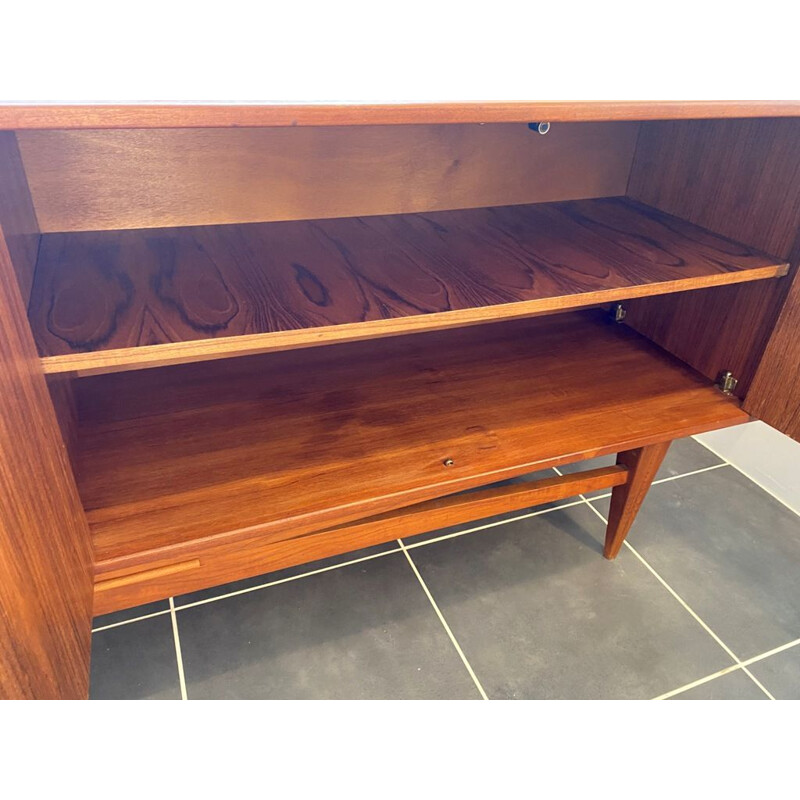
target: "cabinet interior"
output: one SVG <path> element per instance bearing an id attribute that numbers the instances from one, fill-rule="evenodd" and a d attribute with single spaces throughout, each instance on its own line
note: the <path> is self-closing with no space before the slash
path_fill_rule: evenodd
<path id="1" fill-rule="evenodd" d="M 720 368 L 735 370 L 744 397 L 786 292 L 795 217 L 777 217 L 763 187 L 790 180 L 796 155 L 781 148 L 799 131 L 795 119 L 563 124 L 542 136 L 522 124 L 247 129 L 22 131 L 0 137 L 0 163 L 16 207 L 8 238 L 17 276 L 93 534 L 102 611 L 158 595 L 160 573 L 197 589 L 213 580 L 202 560 L 210 553 L 235 560 L 245 541 L 264 547 L 294 542 L 346 524 L 539 469 L 747 420 L 739 402 L 711 385 Z M 626 326 L 606 320 L 608 304 L 626 301 Z M 147 568 L 151 595 L 131 594 L 130 587 Z M 267 563 L 254 558 L 233 570 L 240 576 Z M 752 311 L 732 322 L 725 311 L 740 303 Z M 788 206 L 800 210 L 796 187 Z"/>
<path id="2" fill-rule="evenodd" d="M 605 313 L 595 310 L 249 357 L 101 375 L 80 380 L 76 388 L 79 419 L 78 482 L 93 535 L 98 576 L 114 590 L 121 575 L 166 563 L 196 563 L 183 577 L 188 581 L 200 576 L 209 551 L 246 545 L 257 538 L 260 545 L 301 542 L 306 535 L 367 517 L 552 466 L 747 421 L 737 402 L 632 330 L 608 322 Z"/>

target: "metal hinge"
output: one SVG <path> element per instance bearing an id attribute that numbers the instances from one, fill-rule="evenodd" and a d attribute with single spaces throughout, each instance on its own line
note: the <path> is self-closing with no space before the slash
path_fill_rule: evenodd
<path id="1" fill-rule="evenodd" d="M 609 320 L 616 323 L 621 323 L 625 318 L 627 313 L 622 303 L 618 303 L 613 306 L 609 312 Z"/>
<path id="2" fill-rule="evenodd" d="M 716 385 L 724 394 L 731 395 L 735 389 L 738 383 L 738 379 L 736 379 L 730 371 L 723 371 L 719 374 Z"/>

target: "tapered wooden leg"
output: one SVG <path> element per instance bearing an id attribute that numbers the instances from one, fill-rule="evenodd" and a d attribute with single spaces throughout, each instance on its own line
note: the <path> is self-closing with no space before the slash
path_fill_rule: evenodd
<path id="1" fill-rule="evenodd" d="M 611 502 L 605 541 L 604 556 L 608 559 L 615 559 L 636 516 L 639 509 L 671 443 L 669 441 L 618 453 L 617 463 L 628 468 L 628 480 L 625 484 L 617 486 L 612 490 Z"/>

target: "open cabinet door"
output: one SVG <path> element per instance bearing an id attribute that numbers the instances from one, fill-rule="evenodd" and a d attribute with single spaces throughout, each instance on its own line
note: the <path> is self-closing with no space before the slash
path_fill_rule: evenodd
<path id="1" fill-rule="evenodd" d="M 793 282 L 774 330 L 768 342 L 743 406 L 746 411 L 796 440 L 800 441 L 800 279 L 795 271 Z M 792 260 L 795 265 L 800 258 L 800 232 Z"/>
<path id="2" fill-rule="evenodd" d="M 24 180 L 8 133 L 0 135 L 0 381 L 0 699 L 87 698 L 88 692 L 92 599 L 92 563 L 90 535 L 48 389 L 27 320 L 21 292 L 29 290 L 38 235 Z"/>
<path id="3" fill-rule="evenodd" d="M 631 197 L 786 260 L 791 264 L 790 276 L 756 284 L 638 299 L 628 304 L 627 323 L 714 381 L 721 372 L 730 371 L 739 382 L 735 392 L 743 401 L 744 410 L 794 438 L 800 440 L 800 280 L 796 277 L 800 255 L 800 119 L 734 119 L 705 121 L 689 120 L 642 123 L 628 188 Z"/>
<path id="4" fill-rule="evenodd" d="M 0 236 L 0 698 L 85 698 L 88 694 L 92 589 L 92 568 L 89 533 L 49 394 L 25 319 L 19 291 L 13 277 L 4 240 Z"/>

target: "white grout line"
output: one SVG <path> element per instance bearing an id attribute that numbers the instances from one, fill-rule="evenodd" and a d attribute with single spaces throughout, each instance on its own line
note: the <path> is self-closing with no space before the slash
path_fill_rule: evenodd
<path id="1" fill-rule="evenodd" d="M 750 674 L 746 668 L 753 664 L 761 661 L 792 648 L 800 645 L 800 639 L 796 639 L 783 645 L 750 658 L 738 664 L 732 665 L 712 674 L 706 676 L 693 682 L 677 688 L 655 698 L 655 700 L 662 700 L 670 698 L 703 684 L 707 683 L 717 678 L 741 669 L 745 670 Z"/>
<path id="2" fill-rule="evenodd" d="M 95 633 L 118 627 L 124 625 L 171 613 L 169 608 L 161 611 L 135 617 L 95 628 L 92 629 L 92 633 Z"/>
<path id="3" fill-rule="evenodd" d="M 358 563 L 394 553 L 400 552 L 400 547 L 356 559 L 349 560 L 319 569 L 301 573 L 297 575 L 265 583 L 186 604 L 180 604 L 175 607 L 178 612 L 182 610 L 251 592 Z M 581 504 L 585 500 L 580 500 L 552 507 L 475 527 L 408 545 L 403 545 L 408 549 L 414 549 L 429 544 L 528 518 Z M 170 609 L 136 617 L 93 629 L 93 633 L 154 617 L 170 613 Z"/>
<path id="4" fill-rule="evenodd" d="M 401 552 L 399 547 L 375 554 L 339 563 L 326 567 L 254 586 L 232 592 L 177 606 L 175 610 L 184 610 L 227 598 L 245 594 L 266 588 L 297 580 L 354 564 L 382 557 L 394 553 Z"/>
<path id="5" fill-rule="evenodd" d="M 725 675 L 742 669 L 740 664 L 734 664 L 702 678 L 653 698 L 656 701 L 666 700 L 692 689 L 705 684 Z"/>
<path id="6" fill-rule="evenodd" d="M 752 680 L 764 693 L 770 700 L 777 700 L 756 677 L 752 673 L 748 668 L 743 666 L 742 668 L 743 672 L 747 674 Z"/>
<path id="7" fill-rule="evenodd" d="M 403 546 L 408 549 L 413 549 L 437 542 L 458 537 L 483 530 L 545 514 L 554 511 L 563 509 L 582 504 L 583 500 L 575 501 L 529 513 L 493 522 L 434 538 L 411 544 L 404 544 Z"/>
<path id="8" fill-rule="evenodd" d="M 800 516 L 800 512 L 791 506 L 773 491 L 764 485 L 743 469 L 733 462 L 729 460 L 711 446 L 695 437 L 691 437 L 698 443 L 723 460 L 725 464 L 732 467 L 772 497 L 797 516 Z"/>
<path id="9" fill-rule="evenodd" d="M 676 480 L 678 479 L 695 475 L 710 471 L 716 470 L 730 465 L 726 463 L 717 464 L 695 470 L 685 473 L 673 476 L 670 476 L 653 481 L 651 485 L 655 485 Z"/>
<path id="10" fill-rule="evenodd" d="M 775 699 L 771 694 L 750 672 L 739 658 L 701 618 L 689 605 L 643 557 L 633 547 L 626 539 L 624 544 L 636 557 L 691 615 L 717 643 L 755 683 L 771 701 Z M 587 500 L 587 504 L 602 521 L 607 525 L 609 521 Z"/>
<path id="11" fill-rule="evenodd" d="M 654 480 L 651 485 L 655 485 L 676 480 L 728 466 L 733 466 L 727 462 L 695 470 L 689 472 Z M 611 497 L 611 492 L 607 492 L 600 495 L 592 496 L 591 500 L 597 500 Z"/>
<path id="12" fill-rule="evenodd" d="M 170 596 L 169 601 L 171 618 L 173 631 L 179 681 L 182 700 L 188 700 L 181 649 L 177 618 L 175 610 L 174 598 Z"/>
<path id="13" fill-rule="evenodd" d="M 624 544 L 635 556 L 673 596 L 707 632 L 717 643 L 738 665 L 742 662 L 736 655 L 704 621 L 699 616 L 688 604 L 638 552 L 626 541 Z"/>
<path id="14" fill-rule="evenodd" d="M 800 638 L 799 638 L 785 644 L 748 659 L 741 663 L 745 666 L 749 666 L 760 661 L 777 654 L 797 646 L 800 645 Z"/>
<path id="15" fill-rule="evenodd" d="M 187 698 L 177 623 L 176 611 L 186 609 L 296 580 L 402 551 L 409 562 L 458 653 L 484 699 L 488 699 L 485 693 L 411 558 L 408 550 L 434 543 L 578 505 L 585 503 L 607 525 L 607 520 L 582 493 L 580 500 L 490 523 L 408 545 L 398 539 L 399 547 L 293 576 L 175 607 L 174 599 L 169 597 L 170 609 L 140 616 L 91 629 L 95 633 L 170 613 L 172 620 L 182 698 Z M 742 669 L 770 699 L 775 699 L 770 693 L 746 667 L 752 664 L 800 644 L 798 639 L 746 660 L 741 661 L 675 591 L 626 540 L 625 545 L 639 560 L 737 663 L 691 683 L 668 692 L 654 699 L 660 700 L 672 697 L 727 674 Z M 692 437 L 697 442 L 721 459 L 724 463 L 653 481 L 653 485 L 675 480 L 727 466 L 731 466 L 792 511 L 798 513 L 768 489 L 703 441 Z M 591 498 L 597 500 L 609 497 L 609 493 Z M 554 466 L 553 471 L 560 476 L 564 474 Z"/>
<path id="16" fill-rule="evenodd" d="M 301 573 L 291 577 L 269 582 L 202 600 L 175 606 L 176 610 L 182 610 L 251 592 L 358 563 L 364 561 L 399 552 L 399 548 L 394 548 L 386 551 L 361 558 L 342 562 L 328 567 Z M 403 545 L 406 549 L 413 549 L 449 539 L 548 513 L 586 503 L 602 518 L 589 500 L 582 493 L 579 500 L 493 522 L 411 544 Z M 724 463 L 661 479 L 652 483 L 656 484 L 670 481 L 726 466 L 735 466 L 703 442 L 696 440 L 724 461 Z M 91 630 L 94 633 L 169 613 L 169 609 L 98 627 Z M 609 493 L 591 498 L 595 500 L 611 497 Z M 564 473 L 554 466 L 553 471 L 561 477 Z M 738 469 L 751 480 L 750 476 Z"/>
<path id="17" fill-rule="evenodd" d="M 623 543 L 636 557 L 657 579 L 673 596 L 715 640 L 739 665 L 741 662 L 730 649 L 710 628 L 696 613 L 642 556 L 633 547 L 626 539 Z M 587 501 L 587 504 L 598 517 L 607 525 L 608 521 L 600 511 Z"/>
<path id="18" fill-rule="evenodd" d="M 480 694 L 483 700 L 489 700 L 479 680 L 474 672 L 432 595 L 411 557 L 402 540 L 398 539 L 398 543 L 408 562 L 430 602 L 440 621 L 467 670 Z"/>

